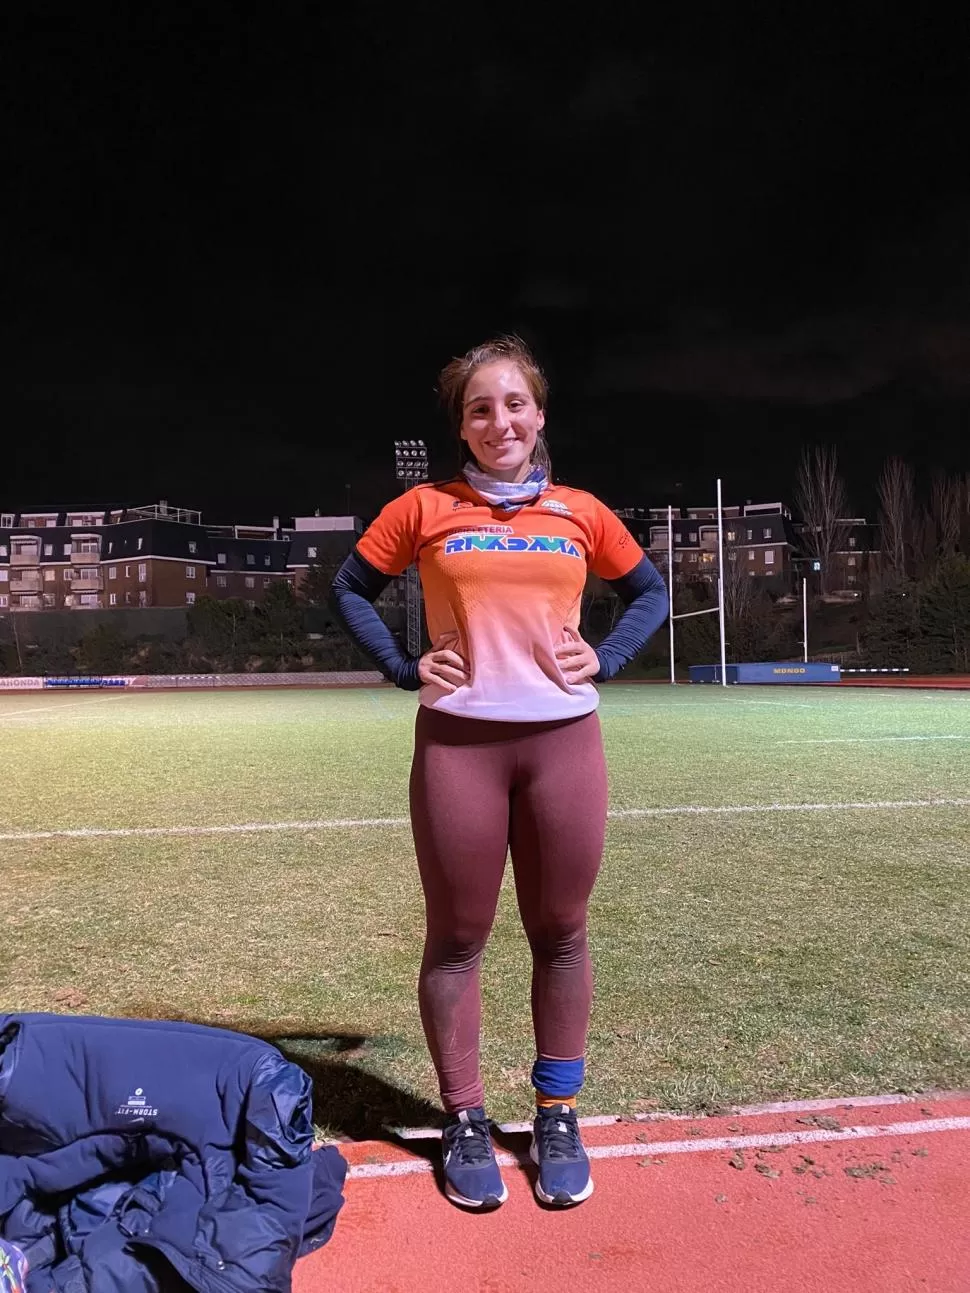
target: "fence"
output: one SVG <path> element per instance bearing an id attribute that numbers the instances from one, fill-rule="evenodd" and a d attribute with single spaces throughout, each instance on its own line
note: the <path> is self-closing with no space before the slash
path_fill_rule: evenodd
<path id="1" fill-rule="evenodd" d="M 216 674 L 130 675 L 40 677 L 0 677 L 0 691 L 81 690 L 107 688 L 119 688 L 145 690 L 160 689 L 184 689 L 188 690 L 232 688 L 368 686 L 385 682 L 384 676 L 376 672 L 320 672 Z"/>

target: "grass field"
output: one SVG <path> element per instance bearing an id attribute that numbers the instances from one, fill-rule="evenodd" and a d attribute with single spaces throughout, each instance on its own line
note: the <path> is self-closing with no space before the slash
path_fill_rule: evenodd
<path id="1" fill-rule="evenodd" d="M 970 694 L 888 690 L 738 689 L 611 685 L 601 708 L 611 773 L 612 819 L 589 923 L 597 976 L 583 1112 L 632 1112 L 656 1106 L 690 1109 L 757 1100 L 970 1085 Z M 376 690 L 0 696 L 0 738 L 5 756 L 0 812 L 3 893 L 0 962 L 3 1008 L 182 1017 L 240 1027 L 273 1038 L 316 1077 L 319 1121 L 329 1130 L 363 1134 L 383 1119 L 422 1124 L 434 1115 L 436 1090 L 417 1015 L 414 987 L 422 940 L 422 903 L 405 815 L 414 698 L 385 688 Z M 528 1108 L 532 1051 L 527 950 L 507 882 L 486 962 L 484 1062 L 492 1116 L 521 1118 Z"/>

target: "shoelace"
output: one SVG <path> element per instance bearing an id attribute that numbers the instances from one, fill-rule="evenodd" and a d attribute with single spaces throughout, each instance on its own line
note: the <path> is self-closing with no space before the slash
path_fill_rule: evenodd
<path id="1" fill-rule="evenodd" d="M 477 1120 L 471 1120 L 467 1122 L 459 1122 L 445 1128 L 444 1133 L 449 1146 L 462 1165 L 472 1166 L 489 1160 L 493 1157 L 488 1124 Z"/>
<path id="2" fill-rule="evenodd" d="M 575 1159 L 581 1157 L 581 1143 L 579 1129 L 574 1117 L 565 1118 L 558 1111 L 541 1115 L 542 1143 L 544 1156 L 554 1159 Z"/>

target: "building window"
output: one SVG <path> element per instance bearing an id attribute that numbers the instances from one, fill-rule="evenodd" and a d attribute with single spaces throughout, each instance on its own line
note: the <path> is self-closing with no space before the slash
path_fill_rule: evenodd
<path id="1" fill-rule="evenodd" d="M 147 582 L 147 563 L 139 563 L 138 568 L 138 580 L 141 584 Z"/>
<path id="2" fill-rule="evenodd" d="M 186 565 L 185 570 L 185 575 L 187 579 L 196 579 L 196 567 L 193 565 Z"/>
<path id="3" fill-rule="evenodd" d="M 271 556 L 268 554 L 264 556 L 264 566 L 269 567 L 271 564 Z"/>
<path id="4" fill-rule="evenodd" d="M 190 554 L 197 554 L 197 541 L 189 541 L 188 545 L 188 549 Z"/>
<path id="5" fill-rule="evenodd" d="M 126 578 L 130 578 L 130 566 L 126 564 L 125 569 L 125 576 Z"/>
<path id="6" fill-rule="evenodd" d="M 308 559 L 313 560 L 317 558 L 317 546 L 308 546 Z"/>
<path id="7" fill-rule="evenodd" d="M 69 582 L 73 579 L 74 573 L 73 568 L 69 567 L 63 570 L 63 578 L 65 582 Z"/>
<path id="8" fill-rule="evenodd" d="M 221 565 L 226 565 L 227 555 L 221 552 L 217 554 L 217 563 Z"/>
<path id="9" fill-rule="evenodd" d="M 113 551 L 113 541 L 109 540 L 108 545 L 108 552 L 110 555 Z"/>
<path id="10" fill-rule="evenodd" d="M 142 607 L 148 606 L 148 595 L 146 590 L 139 590 L 138 598 L 139 598 L 138 604 Z"/>
<path id="11" fill-rule="evenodd" d="M 753 540 L 753 529 L 749 528 L 746 533 L 747 540 L 750 542 Z"/>
<path id="12" fill-rule="evenodd" d="M 726 532 L 726 537 L 729 542 L 736 542 L 736 531 L 730 530 Z"/>
<path id="13" fill-rule="evenodd" d="M 227 587 L 227 579 L 225 575 L 216 575 L 216 585 L 220 587 Z"/>
<path id="14" fill-rule="evenodd" d="M 15 523 L 15 519 L 14 514 L 2 514 L 0 517 L 0 525 L 4 528 L 12 528 Z"/>
<path id="15" fill-rule="evenodd" d="M 131 604 L 131 596 L 132 596 L 130 591 L 126 591 L 124 595 L 126 605 Z"/>
<path id="16" fill-rule="evenodd" d="M 753 550 L 748 550 L 748 560 L 753 562 L 756 558 L 756 552 Z"/>
<path id="17" fill-rule="evenodd" d="M 245 576 L 245 587 L 248 589 L 253 589 L 255 586 L 255 580 L 253 576 Z"/>
<path id="18" fill-rule="evenodd" d="M 4 557 L 8 557 L 8 549 L 7 545 L 0 545 L 0 556 Z"/>
<path id="19" fill-rule="evenodd" d="M 679 551 L 675 551 L 674 556 L 674 562 L 679 564 L 682 560 L 682 553 Z"/>
<path id="20" fill-rule="evenodd" d="M 109 580 L 115 580 L 117 577 L 117 566 L 109 566 L 108 571 L 108 576 Z"/>
<path id="21" fill-rule="evenodd" d="M 44 543 L 44 557 L 53 557 L 53 544 L 48 544 Z"/>
<path id="22" fill-rule="evenodd" d="M 44 569 L 44 582 L 53 582 L 56 577 L 56 572 L 53 568 Z"/>
<path id="23" fill-rule="evenodd" d="M 690 552 L 688 556 L 689 563 L 696 564 L 698 561 L 698 554 L 695 552 Z"/>
<path id="24" fill-rule="evenodd" d="M 140 551 L 143 549 L 143 541 L 144 543 L 143 537 L 139 536 L 137 543 L 137 550 Z"/>
<path id="25" fill-rule="evenodd" d="M 117 604 L 117 595 L 114 591 L 109 594 L 109 605 L 114 606 Z"/>
<path id="26" fill-rule="evenodd" d="M 849 584 L 854 584 L 856 581 L 856 576 L 853 574 L 848 574 L 847 580 Z"/>
<path id="27" fill-rule="evenodd" d="M 775 561 L 775 551 L 770 549 L 765 551 L 764 556 L 765 565 L 773 565 Z"/>
<path id="28" fill-rule="evenodd" d="M 255 557 L 251 552 L 246 555 L 246 564 L 251 566 L 255 564 Z"/>
<path id="29" fill-rule="evenodd" d="M 728 559 L 731 561 L 736 561 L 738 555 L 736 550 L 730 550 L 728 554 Z"/>
<path id="30" fill-rule="evenodd" d="M 850 548 L 855 548 L 857 545 L 857 541 L 855 536 L 850 536 L 848 542 Z"/>
<path id="31" fill-rule="evenodd" d="M 765 540 L 770 540 L 772 537 L 772 529 L 766 526 L 763 530 L 763 536 Z"/>
<path id="32" fill-rule="evenodd" d="M 255 609 L 256 605 L 255 600 L 246 599 L 246 604 L 249 609 Z"/>
<path id="33" fill-rule="evenodd" d="M 70 556 L 72 552 L 72 547 L 71 543 L 67 543 L 63 545 L 63 555 Z"/>
<path id="34" fill-rule="evenodd" d="M 55 596 L 51 593 L 44 593 L 42 599 L 44 608 L 49 609 L 55 607 Z"/>
<path id="35" fill-rule="evenodd" d="M 693 543 L 698 541 L 698 531 L 690 531 L 689 534 L 689 541 Z"/>
<path id="36" fill-rule="evenodd" d="M 264 589 L 269 588 L 272 582 L 270 578 L 264 576 L 262 583 Z"/>
<path id="37" fill-rule="evenodd" d="M 851 567 L 856 565 L 856 558 L 854 555 L 850 555 L 847 559 L 847 564 Z"/>
<path id="38" fill-rule="evenodd" d="M 190 606 L 195 604 L 196 598 L 196 593 L 193 591 L 186 591 L 186 604 Z"/>
<path id="39" fill-rule="evenodd" d="M 756 571 L 752 569 L 748 569 L 748 574 L 751 578 L 756 576 Z"/>
<path id="40" fill-rule="evenodd" d="M 0 594 L 0 607 L 7 607 L 8 605 L 9 599 L 7 594 Z"/>
<path id="41" fill-rule="evenodd" d="M 0 569 L 0 582 L 9 582 L 9 571 L 6 569 Z"/>

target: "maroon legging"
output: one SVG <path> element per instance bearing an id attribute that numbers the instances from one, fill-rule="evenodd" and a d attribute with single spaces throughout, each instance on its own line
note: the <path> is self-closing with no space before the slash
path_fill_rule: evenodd
<path id="1" fill-rule="evenodd" d="M 519 912 L 533 954 L 532 1010 L 538 1056 L 551 1059 L 578 1059 L 584 1053 L 592 991 L 592 975 L 586 935 L 587 907 L 603 852 L 607 802 L 606 772 L 599 721 L 595 712 L 576 719 L 539 723 L 514 723 L 468 719 L 419 707 L 410 788 L 411 821 L 426 904 L 427 935 L 419 982 L 420 1013 L 447 1112 L 484 1104 L 479 1058 L 481 956 L 494 919 L 507 853 L 511 850 Z"/>

